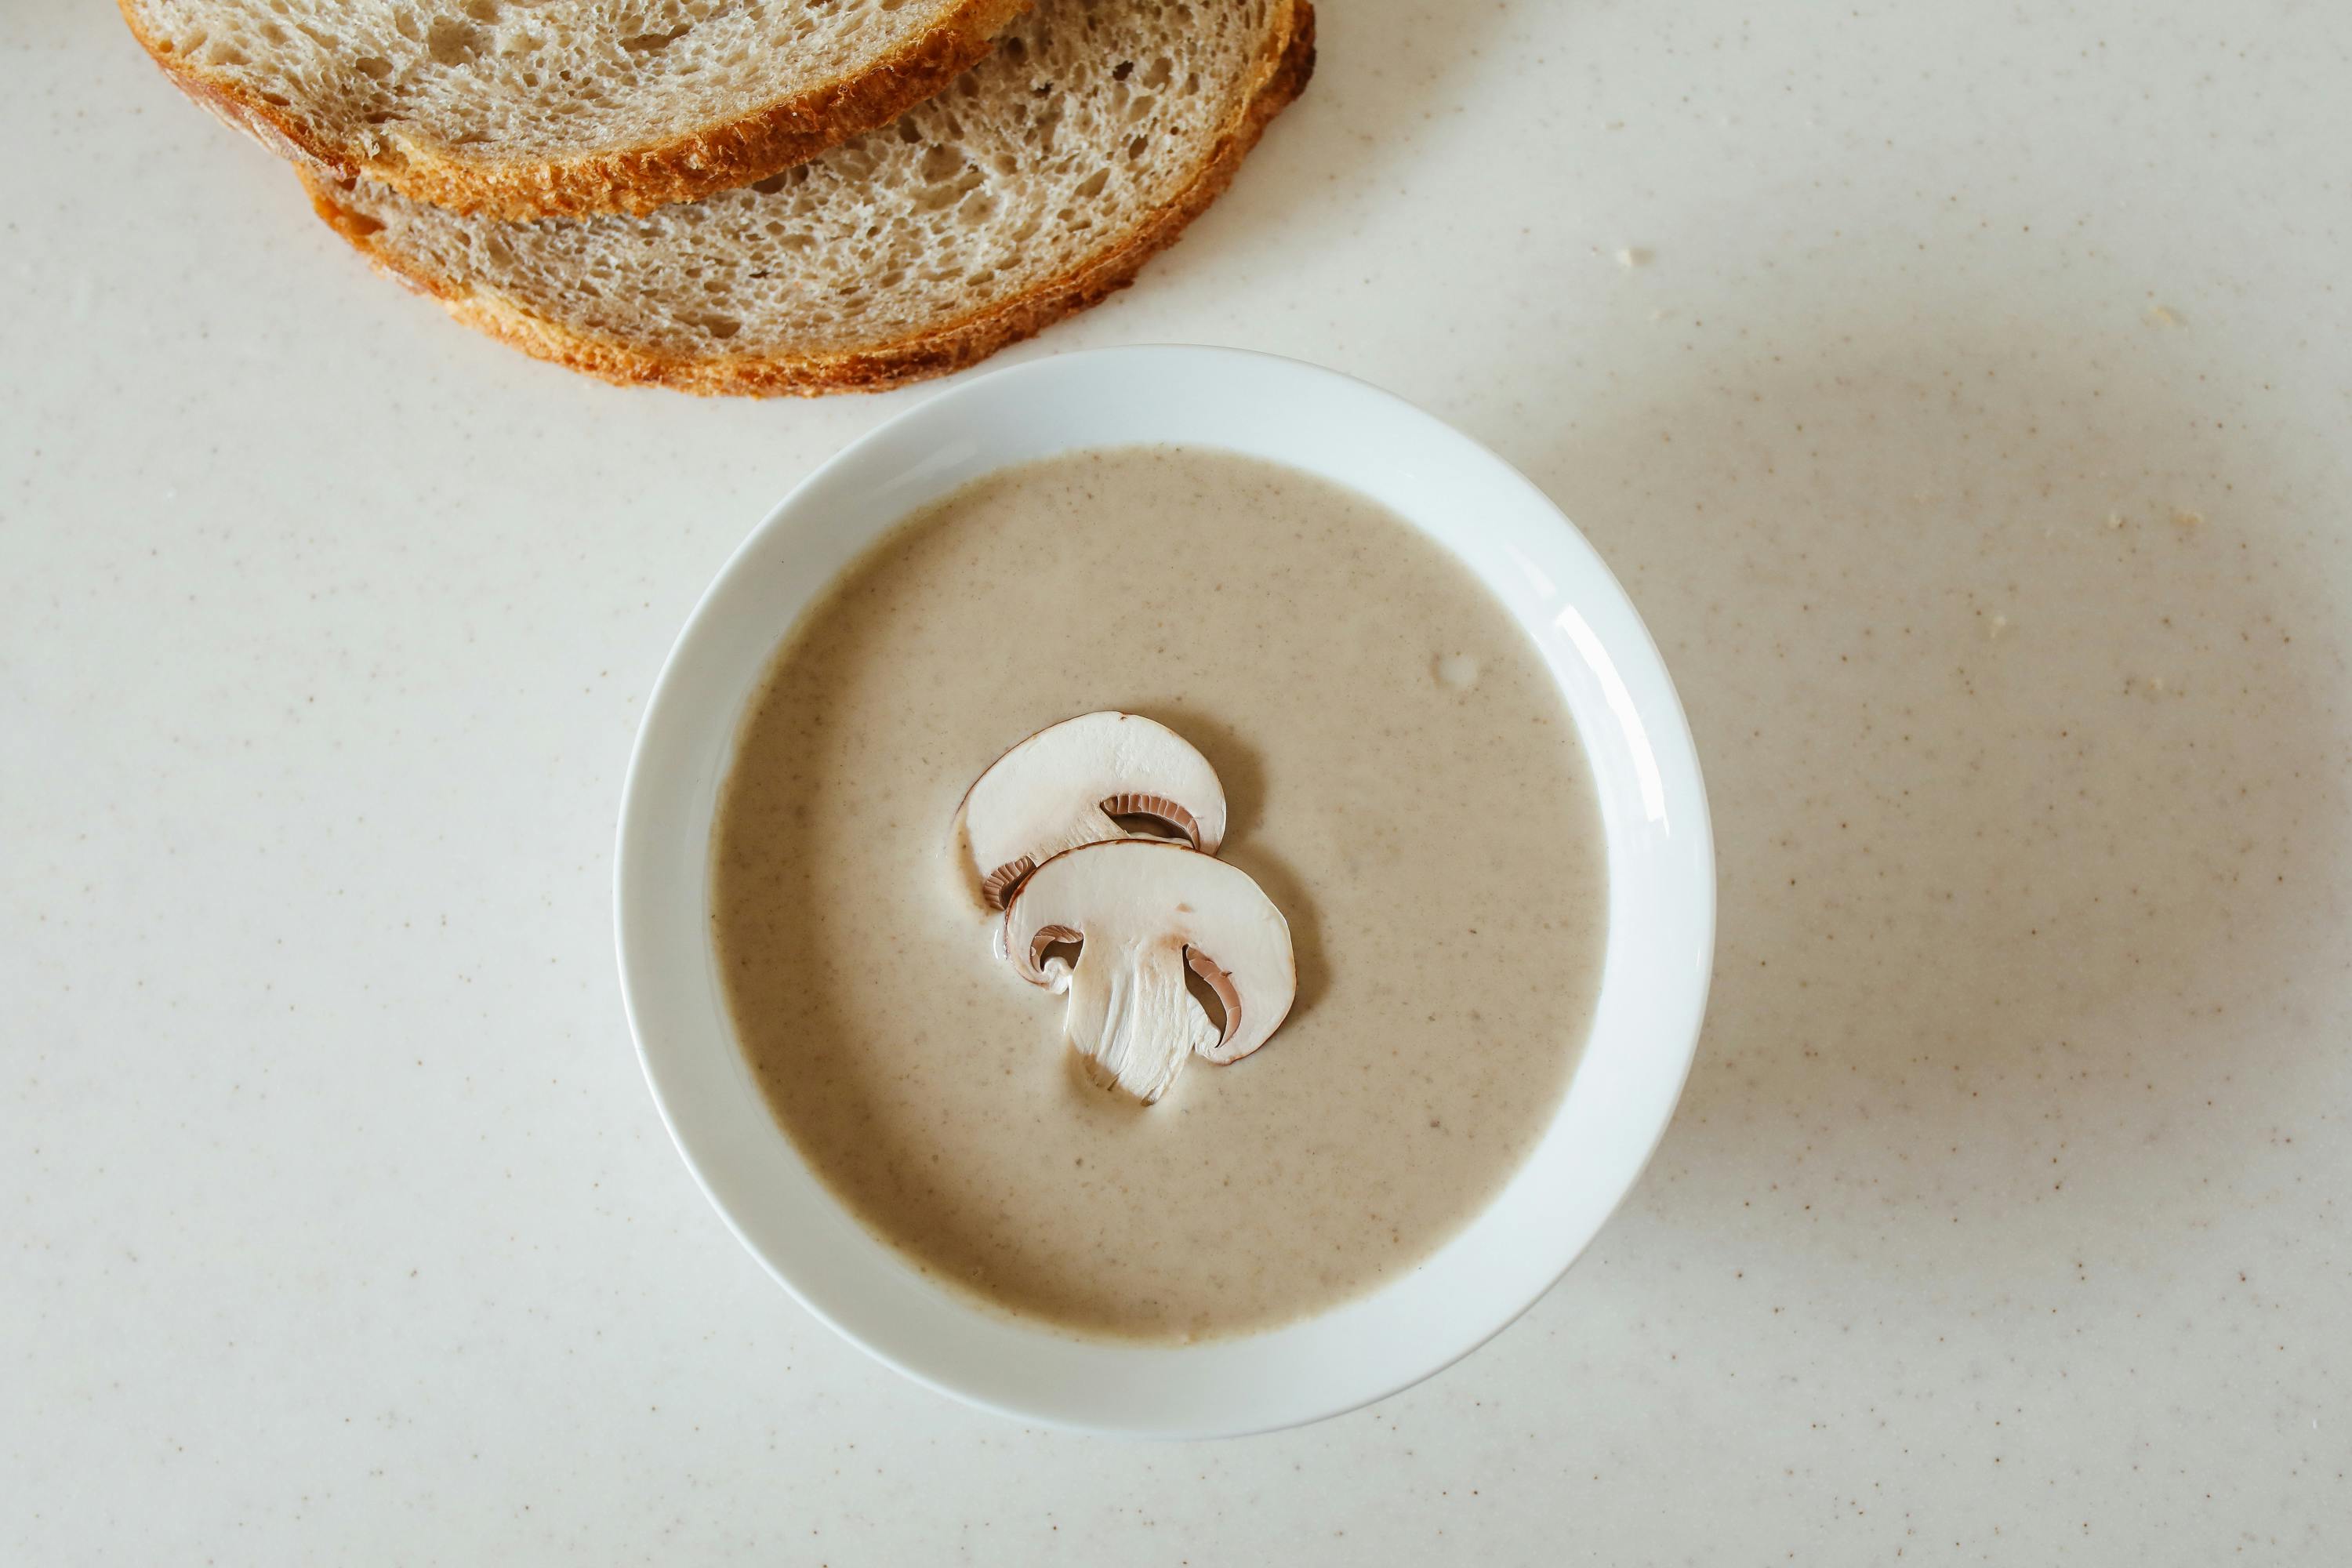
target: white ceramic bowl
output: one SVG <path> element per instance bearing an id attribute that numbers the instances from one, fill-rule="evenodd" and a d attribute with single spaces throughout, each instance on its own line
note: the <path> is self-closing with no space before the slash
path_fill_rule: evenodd
<path id="1" fill-rule="evenodd" d="M 807 1309 L 881 1360 L 938 1390 L 1026 1422 L 1140 1436 L 1235 1435 L 1310 1421 L 1381 1398 L 1444 1368 L 1512 1321 L 1565 1271 L 1628 1192 L 1665 1129 L 1690 1065 L 1709 982 L 1716 904 L 1710 823 L 1692 739 L 1660 655 L 1622 590 L 1591 548 L 1535 486 L 1471 439 L 1393 396 L 1324 369 L 1234 350 L 1143 347 L 1053 357 L 959 384 L 858 440 L 792 491 L 727 563 L 685 626 L 649 702 L 625 790 L 617 854 L 616 921 L 625 1003 L 655 1100 L 685 1160 L 737 1236 Z M 730 1033 L 708 930 L 708 851 L 716 800 L 740 715 L 774 647 L 813 596 L 882 531 L 914 509 L 992 469 L 1075 447 L 1179 442 L 1245 453 L 1326 477 L 1376 499 L 1455 552 L 1500 598 L 1537 643 L 1571 711 L 1594 771 L 1606 833 L 1609 910 L 1604 970 L 1591 1035 L 1558 1115 L 1530 1157 L 1488 1209 L 1425 1263 L 1371 1294 L 1284 1329 L 1184 1347 L 1087 1342 L 979 1311 L 932 1285 L 852 1220 L 803 1163 L 766 1108 Z"/>

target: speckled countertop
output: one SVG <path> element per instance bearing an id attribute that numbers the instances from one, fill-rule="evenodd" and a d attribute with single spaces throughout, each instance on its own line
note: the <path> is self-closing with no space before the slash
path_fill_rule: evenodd
<path id="1" fill-rule="evenodd" d="M 1495 446 L 1553 492 L 1626 577 L 1683 683 L 1716 795 L 1726 898 L 1715 1009 L 1681 1115 L 1642 1188 L 1568 1281 L 1496 1342 L 1427 1386 L 1321 1427 L 1234 1445 L 1139 1447 L 1020 1430 L 900 1382 L 803 1315 L 728 1237 L 665 1141 L 629 1053 L 610 956 L 607 848 L 626 747 L 667 642 L 728 549 L 792 481 L 911 396 L 763 407 L 610 390 L 513 357 L 364 273 L 270 161 L 176 99 L 100 5 L 26 0 L 0 39 L 0 263 L 13 291 L 0 352 L 0 1561 L 26 1562 L 1496 1563 L 2341 1562 L 2352 1520 L 2352 10 L 2319 5 L 1325 4 L 1321 73 L 1224 202 L 1131 293 L 1023 353 L 1150 339 L 1247 343 L 1328 363 L 1412 395 Z"/>

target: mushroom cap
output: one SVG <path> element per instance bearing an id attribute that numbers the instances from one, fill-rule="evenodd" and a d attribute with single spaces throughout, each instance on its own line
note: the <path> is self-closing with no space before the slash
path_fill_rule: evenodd
<path id="1" fill-rule="evenodd" d="M 1287 921 L 1246 871 L 1182 844 L 1132 838 L 1093 843 L 1066 851 L 1038 867 L 1017 889 L 1005 912 L 1003 946 L 1018 974 L 1034 984 L 1076 989 L 1088 969 L 1120 963 L 1135 968 L 1179 955 L 1216 992 L 1226 1014 L 1223 1034 L 1198 1039 L 1197 1053 L 1214 1063 L 1231 1063 L 1259 1048 L 1286 1018 L 1297 994 L 1295 957 Z M 1082 944 L 1075 971 L 1045 960 L 1046 947 L 1075 939 Z"/>
<path id="2" fill-rule="evenodd" d="M 1056 854 L 1080 846 L 1126 837 L 1116 816 L 1148 816 L 1166 823 L 1197 848 L 1213 856 L 1223 839 L 1227 802 L 1214 771 L 1196 748 L 1165 726 L 1140 716 L 1106 710 L 1075 717 L 1038 731 L 1003 754 L 971 785 L 957 811 L 956 834 L 972 890 L 986 908 L 1001 908 L 1022 879 Z"/>

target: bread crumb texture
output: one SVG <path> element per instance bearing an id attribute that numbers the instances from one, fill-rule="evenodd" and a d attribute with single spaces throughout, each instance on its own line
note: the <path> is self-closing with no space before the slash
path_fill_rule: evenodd
<path id="1" fill-rule="evenodd" d="M 513 217 L 633 209 L 695 197 L 803 159 L 891 118 L 975 61 L 1027 0 L 121 0 L 125 17 L 148 50 L 195 97 L 278 148 L 337 178 L 372 175 L 422 199 Z"/>
<path id="2" fill-rule="evenodd" d="M 1008 32 L 987 58 L 892 124 L 744 188 L 647 214 L 518 223 L 464 217 L 364 182 L 312 187 L 323 215 L 372 258 L 445 301 L 460 318 L 533 352 L 616 380 L 656 381 L 696 391 L 803 392 L 886 385 L 963 364 L 1118 288 L 1219 192 L 1265 120 L 1295 93 L 1312 64 L 1312 11 L 1293 0 L 1046 0 Z"/>

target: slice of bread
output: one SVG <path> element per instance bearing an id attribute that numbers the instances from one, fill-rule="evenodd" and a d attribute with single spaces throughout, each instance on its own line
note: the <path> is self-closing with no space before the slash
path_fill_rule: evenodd
<path id="1" fill-rule="evenodd" d="M 422 202 L 511 218 L 648 210 L 761 179 L 887 121 L 945 86 L 982 56 L 1028 0 L 117 0 L 137 38 L 190 96 L 310 170 L 333 179 L 372 178 Z"/>
<path id="2" fill-rule="evenodd" d="M 807 394 L 885 388 L 968 365 L 1122 287 L 1222 192 L 1267 121 L 1300 90 L 1313 68 L 1313 14 L 1306 0 L 1043 0 L 980 66 L 892 125 L 749 187 L 645 216 L 515 223 L 457 216 L 370 184 L 310 183 L 319 213 L 379 266 L 442 302 L 456 318 L 539 356 L 617 382 L 657 384 L 695 393 Z"/>

